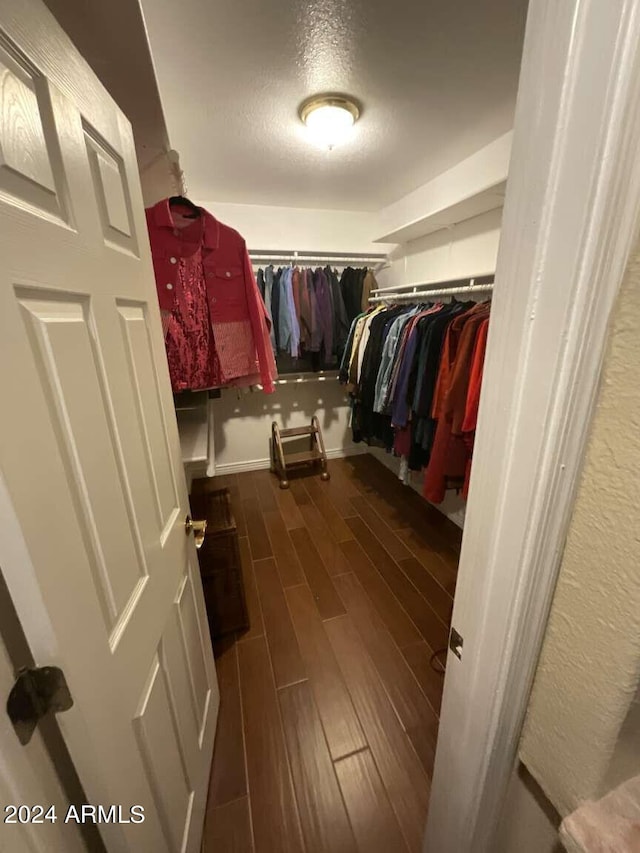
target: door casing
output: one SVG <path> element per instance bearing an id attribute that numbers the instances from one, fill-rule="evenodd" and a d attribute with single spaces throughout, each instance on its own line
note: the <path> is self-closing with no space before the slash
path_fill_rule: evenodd
<path id="1" fill-rule="evenodd" d="M 465 640 L 461 660 L 449 653 L 425 845 L 427 853 L 482 853 L 490 851 L 514 762 L 574 500 L 606 346 L 609 321 L 640 221 L 640 1 L 631 0 L 530 0 L 502 230 L 470 490 L 452 624 Z"/>

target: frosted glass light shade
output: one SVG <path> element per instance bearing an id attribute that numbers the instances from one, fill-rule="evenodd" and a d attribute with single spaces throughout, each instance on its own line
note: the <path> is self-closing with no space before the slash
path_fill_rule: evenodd
<path id="1" fill-rule="evenodd" d="M 310 137 L 313 142 L 321 147 L 330 149 L 346 140 L 351 132 L 354 124 L 359 116 L 359 108 L 347 98 L 327 96 L 318 96 L 304 103 L 300 110 L 300 118 L 305 123 Z"/>

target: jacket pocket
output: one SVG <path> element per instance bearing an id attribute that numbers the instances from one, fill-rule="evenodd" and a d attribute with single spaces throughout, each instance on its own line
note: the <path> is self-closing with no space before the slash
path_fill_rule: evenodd
<path id="1" fill-rule="evenodd" d="M 248 315 L 248 309 L 243 267 L 239 266 L 217 266 L 207 271 L 207 280 L 212 313 L 222 319 L 234 320 L 245 319 Z"/>

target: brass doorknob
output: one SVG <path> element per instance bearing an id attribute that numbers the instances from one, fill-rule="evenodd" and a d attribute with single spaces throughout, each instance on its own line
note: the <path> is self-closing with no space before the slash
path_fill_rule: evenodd
<path id="1" fill-rule="evenodd" d="M 207 525 L 207 520 L 193 520 L 190 515 L 187 515 L 185 522 L 185 531 L 187 535 L 193 531 L 196 548 L 199 550 L 204 542 Z"/>

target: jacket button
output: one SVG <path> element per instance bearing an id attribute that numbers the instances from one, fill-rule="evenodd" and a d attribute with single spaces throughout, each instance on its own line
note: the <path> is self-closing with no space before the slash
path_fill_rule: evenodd
<path id="1" fill-rule="evenodd" d="M 170 257 L 170 262 L 171 264 L 175 264 L 177 263 L 177 259 L 174 257 Z"/>
<path id="2" fill-rule="evenodd" d="M 216 298 L 212 296 L 211 298 L 211 302 L 214 303 L 216 303 Z"/>
<path id="3" fill-rule="evenodd" d="M 173 289 L 173 284 L 169 283 L 166 284 L 166 289 L 171 290 Z"/>
<path id="4" fill-rule="evenodd" d="M 230 278 L 231 276 L 231 275 L 230 271 L 227 271 L 225 275 L 226 275 L 227 278 Z"/>

